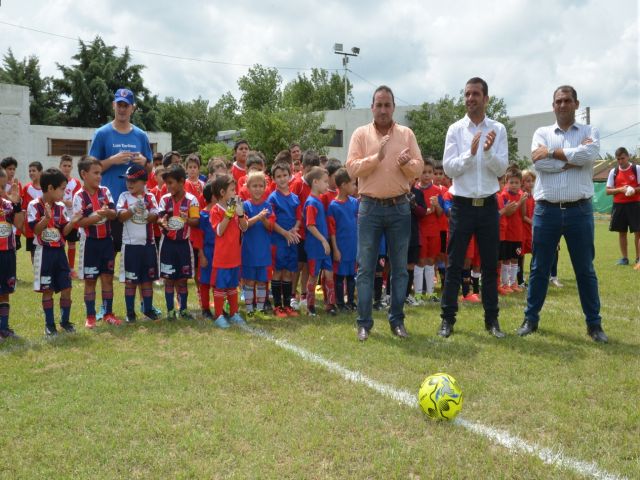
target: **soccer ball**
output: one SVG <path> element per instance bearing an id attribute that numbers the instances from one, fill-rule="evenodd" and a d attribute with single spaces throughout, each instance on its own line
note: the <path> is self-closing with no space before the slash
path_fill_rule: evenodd
<path id="1" fill-rule="evenodd" d="M 426 415 L 433 419 L 442 419 L 451 420 L 455 418 L 462 408 L 463 398 L 461 389 L 454 378 L 445 373 L 437 373 L 427 377 L 423 382 L 419 390 L 418 398 L 420 406 Z"/>

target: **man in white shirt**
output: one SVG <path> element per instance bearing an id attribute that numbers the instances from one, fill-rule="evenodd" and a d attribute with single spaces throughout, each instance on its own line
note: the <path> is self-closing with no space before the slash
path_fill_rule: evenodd
<path id="1" fill-rule="evenodd" d="M 537 175 L 534 190 L 536 205 L 534 210 L 532 247 L 534 253 L 527 295 L 527 304 L 524 314 L 524 322 L 517 332 L 522 337 L 537 331 L 541 310 L 546 296 L 550 271 L 560 237 L 564 236 L 575 273 L 581 305 L 586 319 L 588 335 L 596 342 L 606 343 L 608 339 L 601 326 L 600 305 L 597 278 L 593 264 L 595 254 L 593 209 L 591 198 L 595 194 L 592 179 L 594 162 L 599 156 L 599 131 L 592 126 L 575 123 L 575 112 L 580 105 L 574 87 L 565 85 L 557 88 L 554 93 L 552 106 L 556 117 L 556 124 L 536 129 L 532 143 L 532 158 Z"/>
<path id="2" fill-rule="evenodd" d="M 446 138 L 443 162 L 444 171 L 452 180 L 450 191 L 453 197 L 449 223 L 448 263 L 442 300 L 442 322 L 438 334 L 446 338 L 452 334 L 458 308 L 458 294 L 465 254 L 471 237 L 475 234 L 480 251 L 482 275 L 482 299 L 485 317 L 485 326 L 488 332 L 497 338 L 502 338 L 506 335 L 500 330 L 498 318 L 497 268 L 499 244 L 499 218 L 496 195 L 499 190 L 498 178 L 504 174 L 508 165 L 507 131 L 502 124 L 486 117 L 485 113 L 489 100 L 487 82 L 475 76 L 466 83 L 464 94 L 467 115 L 449 127 Z"/>

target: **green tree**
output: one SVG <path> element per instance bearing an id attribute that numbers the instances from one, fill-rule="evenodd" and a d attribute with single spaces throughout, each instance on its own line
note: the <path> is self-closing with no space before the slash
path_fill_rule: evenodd
<path id="1" fill-rule="evenodd" d="M 338 110 L 344 107 L 344 100 L 345 94 L 343 78 L 336 72 L 329 75 L 328 70 L 313 68 L 309 79 L 305 74 L 298 74 L 297 78 L 288 83 L 283 90 L 282 99 L 283 105 L 287 107 L 300 107 L 309 106 L 313 111 Z M 347 87 L 348 91 L 347 102 L 347 107 L 353 107 L 352 83 L 347 80 Z"/>
<path id="2" fill-rule="evenodd" d="M 80 40 L 78 53 L 72 57 L 77 63 L 70 66 L 57 64 L 63 78 L 54 80 L 54 85 L 65 98 L 64 107 L 64 123 L 70 126 L 97 127 L 109 121 L 113 114 L 112 104 L 114 92 L 119 88 L 123 87 L 131 89 L 135 93 L 137 109 L 132 118 L 133 123 L 146 130 L 158 130 L 157 96 L 152 96 L 144 84 L 141 73 L 145 66 L 131 63 L 131 56 L 127 47 L 122 55 L 116 55 L 116 46 L 107 46 L 98 35 L 92 42 L 86 43 Z"/>
<path id="3" fill-rule="evenodd" d="M 283 80 L 276 69 L 262 66 L 258 64 L 250 68 L 247 74 L 241 77 L 238 81 L 238 85 L 241 92 L 241 99 L 242 111 L 245 112 L 265 109 L 274 111 L 280 106 L 281 94 L 280 87 Z"/>
<path id="4" fill-rule="evenodd" d="M 39 125 L 59 125 L 61 121 L 60 112 L 62 105 L 59 95 L 53 88 L 51 77 L 42 77 L 40 69 L 38 56 L 30 56 L 21 60 L 16 59 L 10 47 L 3 58 L 3 65 L 0 69 L 0 83 L 4 83 L 27 86 L 30 92 L 30 119 L 32 124 Z"/>
<path id="5" fill-rule="evenodd" d="M 224 157 L 229 163 L 233 156 L 233 149 L 225 144 L 218 142 L 210 142 L 203 144 L 199 145 L 198 150 L 202 158 L 204 168 L 211 157 Z"/>
<path id="6" fill-rule="evenodd" d="M 466 111 L 463 92 L 456 98 L 446 95 L 434 103 L 423 103 L 419 109 L 410 111 L 408 116 L 422 153 L 423 157 L 431 157 L 440 161 L 443 157 L 446 134 L 449 126 L 464 116 Z M 486 112 L 487 116 L 502 123 L 506 127 L 508 138 L 509 162 L 526 165 L 526 159 L 520 158 L 517 152 L 517 139 L 515 135 L 515 123 L 508 117 L 506 104 L 503 99 L 496 97 L 490 97 Z"/>
<path id="7" fill-rule="evenodd" d="M 239 129 L 241 124 L 240 107 L 237 101 L 230 92 L 225 92 L 220 98 L 213 107 L 214 112 L 221 122 L 220 129 L 225 130 Z"/>
<path id="8" fill-rule="evenodd" d="M 200 97 L 191 101 L 183 101 L 169 97 L 158 103 L 158 122 L 160 129 L 172 133 L 172 148 L 182 153 L 196 152 L 199 145 L 214 141 L 218 130 L 223 126 L 220 116 L 213 107 L 209 107 L 209 101 Z"/>

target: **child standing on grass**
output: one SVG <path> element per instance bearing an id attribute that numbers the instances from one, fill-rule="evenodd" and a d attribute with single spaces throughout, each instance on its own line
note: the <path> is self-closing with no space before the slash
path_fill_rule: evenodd
<path id="1" fill-rule="evenodd" d="M 332 315 L 337 315 L 332 264 L 330 256 L 331 250 L 328 240 L 329 236 L 326 215 L 321 197 L 328 190 L 328 175 L 325 169 L 321 167 L 313 167 L 304 177 L 305 182 L 310 186 L 310 193 L 304 205 L 303 212 L 303 220 L 306 230 L 305 249 L 308 265 L 308 278 L 306 287 L 307 293 L 307 311 L 310 316 L 316 316 L 315 301 L 315 288 L 317 283 L 318 275 L 322 272 L 326 293 L 326 301 L 325 310 Z"/>
<path id="2" fill-rule="evenodd" d="M 29 164 L 28 168 L 29 176 L 31 181 L 24 186 L 22 192 L 22 206 L 23 210 L 27 210 L 28 206 L 31 201 L 42 197 L 43 193 L 40 184 L 40 178 L 43 168 L 42 163 L 35 161 Z M 33 264 L 34 250 L 34 233 L 29 224 L 29 222 L 25 222 L 23 231 L 26 239 L 26 250 L 30 253 L 32 262 Z"/>
<path id="3" fill-rule="evenodd" d="M 77 213 L 69 222 L 64 213 L 65 207 L 62 201 L 66 184 L 66 177 L 59 169 L 51 168 L 43 172 L 40 181 L 43 193 L 42 197 L 31 201 L 28 206 L 27 217 L 30 228 L 34 235 L 34 254 L 33 258 L 34 274 L 34 291 L 42 293 L 42 306 L 45 318 L 45 336 L 54 336 L 58 333 L 55 324 L 53 302 L 53 294 L 60 292 L 61 328 L 68 333 L 76 332 L 70 320 L 71 300 L 71 281 L 69 265 L 64 249 L 65 243 L 64 236 L 77 226 L 80 217 Z"/>
<path id="4" fill-rule="evenodd" d="M 533 189 L 535 182 L 536 176 L 534 172 L 530 170 L 524 170 L 522 173 L 522 189 L 528 195 L 525 201 L 525 208 L 523 218 L 523 241 L 522 254 L 519 259 L 518 282 L 521 288 L 526 288 L 526 283 L 524 277 L 524 258 L 526 254 L 532 254 L 532 225 L 535 206 L 535 201 L 533 195 Z"/>
<path id="5" fill-rule="evenodd" d="M 0 162 L 0 167 L 4 169 L 6 173 L 7 179 L 4 191 L 8 194 L 16 183 L 19 195 L 21 196 L 23 188 L 21 183 L 15 175 L 18 164 L 18 161 L 13 157 L 9 156 L 4 158 Z M 15 238 L 16 251 L 21 248 L 21 234 L 24 227 L 20 228 L 13 227 Z M 22 211 L 25 212 L 26 208 L 21 204 Z"/>
<path id="6" fill-rule="evenodd" d="M 271 252 L 271 236 L 273 215 L 270 204 L 263 198 L 267 187 L 265 175 L 261 172 L 251 171 L 248 176 L 245 184 L 252 198 L 243 203 L 243 208 L 248 220 L 248 227 L 242 238 L 242 273 L 244 297 L 247 316 L 254 317 L 254 290 L 255 292 L 255 307 L 257 312 L 264 313 L 265 299 L 267 295 L 268 270 L 272 263 Z"/>
<path id="7" fill-rule="evenodd" d="M 117 326 L 121 324 L 121 320 L 113 314 L 113 281 L 115 254 L 110 221 L 115 219 L 117 214 L 109 189 L 100 185 L 102 177 L 102 167 L 100 161 L 93 157 L 89 156 L 78 163 L 79 174 L 84 183 L 83 188 L 74 196 L 73 207 L 74 215 L 80 215 L 78 226 L 84 230 L 80 240 L 79 263 L 79 278 L 84 280 L 84 298 L 86 310 L 86 317 L 85 328 L 94 329 L 96 325 L 96 315 L 95 306 L 97 282 L 100 278 L 102 300 L 105 310 L 104 319 L 106 323 Z"/>
<path id="8" fill-rule="evenodd" d="M 187 177 L 185 183 L 185 191 L 192 194 L 197 200 L 200 207 L 204 205 L 205 201 L 202 194 L 203 193 L 204 183 L 199 177 L 201 161 L 198 154 L 193 153 L 188 155 L 185 162 L 185 166 Z M 190 240 L 193 249 L 194 259 L 194 266 L 195 270 L 194 281 L 198 298 L 200 294 L 199 285 L 199 264 L 200 254 L 203 244 L 203 236 L 198 224 L 197 226 L 191 229 Z"/>
<path id="9" fill-rule="evenodd" d="M 82 187 L 81 182 L 72 176 L 73 162 L 73 157 L 65 154 L 60 157 L 59 169 L 65 174 L 67 181 L 67 185 L 65 189 L 65 194 L 63 198 L 63 203 L 65 204 L 67 217 L 70 218 L 73 214 L 73 197 Z M 67 256 L 71 272 L 72 279 L 79 278 L 75 270 L 76 247 L 77 239 L 77 230 L 73 230 L 67 238 Z"/>
<path id="10" fill-rule="evenodd" d="M 274 307 L 274 315 L 279 318 L 298 317 L 297 313 L 290 305 L 292 297 L 292 280 L 298 268 L 298 254 L 297 245 L 300 240 L 298 230 L 300 226 L 300 205 L 298 197 L 290 191 L 291 167 L 286 163 L 276 163 L 272 168 L 272 174 L 277 189 L 269 195 L 268 202 L 275 217 L 273 226 L 272 245 L 274 259 L 273 266 L 274 270 L 271 285 Z"/>
<path id="11" fill-rule="evenodd" d="M 204 207 L 200 212 L 199 227 L 203 235 L 203 247 L 199 254 L 199 285 L 200 293 L 199 298 L 203 317 L 210 320 L 214 320 L 210 305 L 211 277 L 213 265 L 213 258 L 215 246 L 215 233 L 210 221 L 210 211 L 214 207 L 215 203 L 213 192 L 213 183 L 210 181 L 205 184 L 203 191 L 203 196 L 205 203 Z"/>
<path id="12" fill-rule="evenodd" d="M 156 185 L 148 191 L 154 196 L 157 205 L 159 203 L 162 196 L 161 191 L 164 186 L 164 181 L 162 177 L 165 171 L 165 167 L 161 165 L 153 168 L 153 175 L 156 179 Z M 154 223 L 153 227 L 155 244 L 157 248 L 159 248 L 162 232 L 160 227 L 158 223 Z"/>
<path id="13" fill-rule="evenodd" d="M 185 191 L 186 172 L 180 164 L 172 164 L 166 170 L 163 176 L 167 192 L 160 200 L 159 209 L 159 217 L 163 232 L 159 250 L 160 274 L 164 280 L 167 311 L 167 320 L 172 321 L 178 317 L 189 320 L 194 319 L 187 309 L 188 291 L 187 281 L 193 276 L 193 251 L 189 240 L 192 227 L 199 226 L 199 205 L 196 197 Z M 174 295 L 176 289 L 180 305 L 178 314 L 175 310 Z"/>
<path id="14" fill-rule="evenodd" d="M 223 314 L 225 298 L 228 302 L 230 309 L 230 322 L 237 324 L 246 324 L 238 312 L 238 290 L 241 261 L 241 246 L 240 242 L 241 232 L 245 232 L 249 226 L 244 213 L 242 201 L 236 196 L 235 181 L 230 175 L 220 175 L 213 182 L 213 193 L 217 200 L 210 213 L 210 221 L 216 235 L 211 282 L 214 286 L 214 303 L 216 319 L 214 323 L 217 327 L 225 329 L 231 326 Z"/>
<path id="15" fill-rule="evenodd" d="M 143 306 L 143 315 L 152 320 L 156 320 L 159 316 L 153 311 L 152 304 L 153 291 L 152 284 L 158 277 L 157 249 L 154 241 L 153 226 L 158 218 L 158 208 L 154 195 L 146 190 L 147 174 L 145 168 L 133 163 L 127 170 L 125 174 L 127 190 L 120 195 L 117 205 L 118 220 L 123 223 L 123 236 L 120 263 L 120 281 L 125 283 L 126 323 L 136 323 L 135 304 L 136 289 L 140 286 Z"/>
<path id="16" fill-rule="evenodd" d="M 356 267 L 358 202 L 353 196 L 356 190 L 355 181 L 350 178 L 345 168 L 340 168 L 335 172 L 334 176 L 338 194 L 336 198 L 330 202 L 327 215 L 333 255 L 333 270 L 335 274 L 336 303 L 339 311 L 356 310 L 355 297 L 355 279 Z M 347 303 L 345 304 L 344 297 L 345 281 L 347 294 Z"/>
<path id="17" fill-rule="evenodd" d="M 9 295 L 15 292 L 16 278 L 16 248 L 14 228 L 20 229 L 24 221 L 24 215 L 22 211 L 19 185 L 13 182 L 9 191 L 5 190 L 8 178 L 4 169 L 0 167 L 0 341 L 6 338 L 18 338 L 9 325 L 9 314 L 10 308 Z"/>

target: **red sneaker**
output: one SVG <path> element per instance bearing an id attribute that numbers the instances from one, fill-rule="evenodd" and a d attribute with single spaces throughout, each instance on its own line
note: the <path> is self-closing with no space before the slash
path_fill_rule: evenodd
<path id="1" fill-rule="evenodd" d="M 513 292 L 518 293 L 520 293 L 524 291 L 525 290 L 521 288 L 517 285 L 512 285 L 509 287 Z"/>
<path id="2" fill-rule="evenodd" d="M 284 311 L 288 317 L 298 317 L 299 315 L 299 313 L 297 311 L 290 307 L 284 307 Z"/>
<path id="3" fill-rule="evenodd" d="M 511 289 L 504 285 L 500 285 L 497 290 L 499 295 L 508 295 L 514 292 Z"/>
<path id="4" fill-rule="evenodd" d="M 96 327 L 96 318 L 93 314 L 92 316 L 89 316 L 86 318 L 85 327 L 89 329 L 92 329 Z"/>
<path id="5" fill-rule="evenodd" d="M 275 317 L 280 318 L 287 318 L 288 316 L 286 310 L 282 307 L 277 307 L 275 308 L 274 309 L 274 313 Z M 286 307 L 289 308 L 291 307 Z"/>
<path id="6" fill-rule="evenodd" d="M 474 293 L 471 293 L 464 297 L 464 301 L 471 303 L 481 303 L 481 300 L 478 295 Z"/>
<path id="7" fill-rule="evenodd" d="M 104 319 L 104 321 L 108 324 L 116 326 L 120 326 L 122 322 L 121 320 L 116 317 L 113 313 L 108 313 L 110 314 L 105 314 Z"/>

